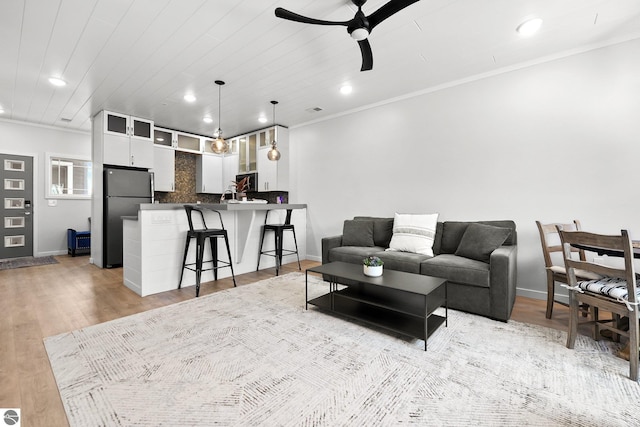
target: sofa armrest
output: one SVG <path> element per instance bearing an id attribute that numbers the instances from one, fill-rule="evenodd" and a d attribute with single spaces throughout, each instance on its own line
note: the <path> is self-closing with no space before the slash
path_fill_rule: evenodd
<path id="1" fill-rule="evenodd" d="M 322 249 L 322 264 L 326 264 L 330 262 L 329 259 L 329 251 L 334 248 L 342 246 L 342 234 L 337 236 L 325 237 L 321 239 Z"/>
<path id="2" fill-rule="evenodd" d="M 509 319 L 515 300 L 516 292 L 517 270 L 517 245 L 510 246 L 502 246 L 493 251 L 490 257 L 490 298 L 491 316 L 497 319 L 505 321 Z"/>

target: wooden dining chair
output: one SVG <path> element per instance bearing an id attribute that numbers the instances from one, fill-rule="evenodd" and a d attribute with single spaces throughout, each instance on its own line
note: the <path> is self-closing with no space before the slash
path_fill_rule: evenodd
<path id="1" fill-rule="evenodd" d="M 639 348 L 639 307 L 640 293 L 637 287 L 635 270 L 633 260 L 634 256 L 631 242 L 627 230 L 621 230 L 621 235 L 604 235 L 579 231 L 566 231 L 559 229 L 569 287 L 570 315 L 566 347 L 574 348 L 577 333 L 578 323 L 593 325 L 593 336 L 595 340 L 601 328 L 609 330 L 613 333 L 628 337 L 630 350 L 630 378 L 638 382 Z M 624 253 L 624 266 L 618 267 L 599 264 L 592 261 L 575 260 L 572 256 L 572 248 L 576 245 L 591 248 L 597 248 L 615 250 Z M 600 320 L 598 316 L 599 308 L 620 316 L 629 317 L 629 331 L 622 330 L 615 319 Z M 579 303 L 590 304 L 591 320 L 579 322 Z M 576 270 L 588 271 L 601 276 L 598 280 L 580 280 L 576 274 Z"/>
<path id="2" fill-rule="evenodd" d="M 560 226 L 563 230 L 572 231 L 570 230 L 578 231 L 582 229 L 579 220 L 574 220 L 573 223 L 564 224 L 556 223 L 543 224 L 539 221 L 536 221 L 540 236 L 545 265 L 547 280 L 547 293 L 546 318 L 550 319 L 552 315 L 554 303 L 560 304 L 564 306 L 569 306 L 565 302 L 555 299 L 555 289 L 556 283 L 568 285 L 565 267 L 562 256 L 562 248 L 556 226 Z M 586 259 L 584 250 L 571 248 L 572 253 L 578 256 L 580 260 L 585 261 Z M 599 276 L 579 271 L 578 276 L 582 278 L 591 279 L 595 279 Z M 557 253 L 557 257 L 553 256 Z"/>

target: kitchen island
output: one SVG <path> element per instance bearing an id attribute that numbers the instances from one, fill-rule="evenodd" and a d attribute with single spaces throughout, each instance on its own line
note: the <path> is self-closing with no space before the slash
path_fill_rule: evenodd
<path id="1" fill-rule="evenodd" d="M 181 271 L 188 223 L 183 204 L 156 204 L 141 204 L 137 216 L 123 217 L 123 272 L 124 284 L 139 295 L 144 296 L 177 289 Z M 255 271 L 257 265 L 261 228 L 268 210 L 280 210 L 270 214 L 269 223 L 278 223 L 278 214 L 283 222 L 286 209 L 292 209 L 292 223 L 296 228 L 299 255 L 301 260 L 306 258 L 306 204 L 220 203 L 222 204 L 191 204 L 220 212 L 229 237 L 235 275 Z M 217 214 L 205 211 L 205 218 L 210 229 L 219 227 L 219 220 Z M 195 272 L 185 269 L 182 288 L 195 285 Z M 275 267 L 274 257 L 264 257 L 261 261 L 261 268 Z M 202 284 L 213 280 L 213 271 L 209 270 L 202 273 Z M 231 269 L 223 268 L 218 271 L 218 278 L 231 277 Z M 189 252 L 187 263 L 195 261 L 195 241 Z M 273 239 L 265 238 L 264 249 L 273 249 Z M 205 247 L 205 260 L 211 259 L 210 247 Z M 294 244 L 292 237 L 286 236 L 285 246 Z M 223 259 L 226 257 L 226 249 L 218 247 Z"/>

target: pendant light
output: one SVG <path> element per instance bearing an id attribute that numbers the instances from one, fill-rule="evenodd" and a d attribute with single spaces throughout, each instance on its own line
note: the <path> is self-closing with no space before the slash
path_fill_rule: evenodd
<path id="1" fill-rule="evenodd" d="M 219 88 L 219 106 L 218 111 L 219 115 L 218 120 L 218 127 L 216 130 L 216 138 L 211 144 L 211 148 L 214 153 L 219 154 L 226 153 L 228 150 L 228 143 L 224 139 L 222 135 L 221 122 L 220 115 L 221 117 L 221 88 L 226 82 L 219 80 L 215 81 Z"/>
<path id="2" fill-rule="evenodd" d="M 267 155 L 268 159 L 273 161 L 277 161 L 280 159 L 281 155 L 277 148 L 277 143 L 275 139 L 272 142 L 271 149 L 268 150 Z M 276 101 L 270 101 L 273 105 L 273 124 L 275 128 L 276 123 L 275 116 L 275 107 L 278 102 Z"/>

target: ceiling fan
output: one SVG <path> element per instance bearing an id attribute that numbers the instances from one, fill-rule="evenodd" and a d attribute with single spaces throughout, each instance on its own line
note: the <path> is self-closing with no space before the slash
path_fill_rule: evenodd
<path id="1" fill-rule="evenodd" d="M 329 21 L 306 17 L 295 13 L 280 7 L 275 9 L 275 15 L 280 18 L 303 23 L 321 25 L 346 26 L 348 32 L 352 38 L 358 41 L 362 56 L 362 64 L 361 71 L 371 70 L 373 65 L 373 57 L 371 47 L 367 38 L 373 29 L 382 22 L 396 13 L 419 0 L 391 0 L 374 12 L 367 16 L 362 12 L 362 7 L 368 0 L 351 0 L 358 9 L 354 17 L 348 21 Z"/>

